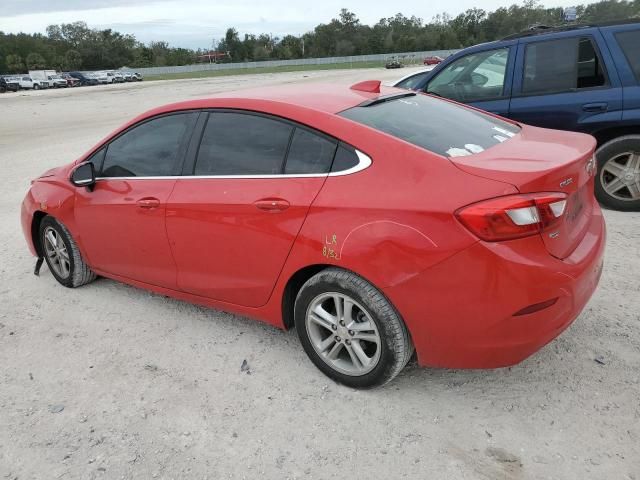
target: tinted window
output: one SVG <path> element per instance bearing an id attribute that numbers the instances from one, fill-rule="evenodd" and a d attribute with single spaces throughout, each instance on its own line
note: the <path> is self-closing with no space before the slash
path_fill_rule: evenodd
<path id="1" fill-rule="evenodd" d="M 340 144 L 336 152 L 332 167 L 330 172 L 339 172 L 347 170 L 354 167 L 359 164 L 359 159 L 354 149 L 345 145 Z"/>
<path id="2" fill-rule="evenodd" d="M 100 177 L 159 176 L 170 176 L 176 174 L 176 164 L 183 154 L 183 142 L 186 132 L 190 130 L 197 114 L 187 113 L 164 116 L 151 120 L 133 128 L 122 135 L 108 145 Z"/>
<path id="3" fill-rule="evenodd" d="M 394 86 L 398 88 L 411 89 L 416 87 L 430 72 L 421 72 L 403 80 L 399 82 Z"/>
<path id="4" fill-rule="evenodd" d="M 509 48 L 499 49 L 471 54 L 452 62 L 431 80 L 427 88 L 427 92 L 462 102 L 477 101 L 495 99 L 502 97 L 504 93 L 504 86 L 506 69 L 509 53 Z"/>
<path id="5" fill-rule="evenodd" d="M 419 94 L 363 107 L 355 107 L 341 113 L 340 115 L 369 126 L 418 146 L 439 154 L 451 157 L 469 155 L 483 151 L 514 136 L 520 129 L 516 126 L 483 113 L 442 100 Z"/>
<path id="6" fill-rule="evenodd" d="M 308 131 L 300 128 L 296 128 L 289 150 L 286 162 L 285 174 L 299 174 L 328 173 L 336 150 L 336 143 L 326 138 Z"/>
<path id="7" fill-rule="evenodd" d="M 636 30 L 634 31 L 630 31 L 618 33 L 616 36 L 618 42 L 625 55 L 628 62 L 632 69 L 637 80 L 640 81 L 640 30 Z"/>
<path id="8" fill-rule="evenodd" d="M 602 66 L 591 39 L 575 37 L 564 39 L 540 42 L 530 44 L 526 47 L 523 86 L 523 94 L 538 94 L 570 91 L 576 89 L 603 86 L 606 82 Z"/>
<path id="9" fill-rule="evenodd" d="M 278 174 L 282 172 L 283 164 L 293 127 L 288 124 L 277 120 L 255 115 L 236 113 L 212 113 L 209 117 L 203 136 L 197 158 L 194 175 L 263 175 Z"/>

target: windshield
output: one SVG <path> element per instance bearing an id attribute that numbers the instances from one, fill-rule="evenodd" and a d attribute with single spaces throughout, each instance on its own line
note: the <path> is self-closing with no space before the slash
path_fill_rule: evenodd
<path id="1" fill-rule="evenodd" d="M 343 111 L 339 115 L 371 127 L 438 154 L 449 157 L 465 156 L 481 152 L 513 137 L 521 130 L 518 126 L 474 110 L 426 95 L 419 94 L 414 96 L 399 98 L 366 106 L 359 106 Z"/>

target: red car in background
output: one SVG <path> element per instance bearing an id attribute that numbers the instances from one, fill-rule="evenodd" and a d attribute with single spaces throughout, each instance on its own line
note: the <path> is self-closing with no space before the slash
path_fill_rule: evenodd
<path id="1" fill-rule="evenodd" d="M 73 87 L 80 86 L 80 80 L 72 76 L 68 73 L 63 73 L 62 72 L 61 77 L 66 80 L 68 88 L 69 87 Z"/>
<path id="2" fill-rule="evenodd" d="M 440 63 L 445 60 L 441 57 L 437 56 L 428 56 L 423 60 L 423 64 L 426 65 L 436 65 Z"/>
<path id="3" fill-rule="evenodd" d="M 399 373 L 416 350 L 419 365 L 455 368 L 491 368 L 512 365 L 531 355 L 562 332 L 577 317 L 595 290 L 602 267 L 606 225 L 593 194 L 595 140 L 587 135 L 528 127 L 436 97 L 381 86 L 372 81 L 351 86 L 285 86 L 218 96 L 164 106 L 141 115 L 107 137 L 78 160 L 49 171 L 33 181 L 22 205 L 22 226 L 38 270 L 44 258 L 57 282 L 68 287 L 82 286 L 100 275 L 187 301 L 255 317 L 280 328 L 296 328 L 304 349 L 315 365 L 334 380 L 359 389 L 384 384 Z"/>

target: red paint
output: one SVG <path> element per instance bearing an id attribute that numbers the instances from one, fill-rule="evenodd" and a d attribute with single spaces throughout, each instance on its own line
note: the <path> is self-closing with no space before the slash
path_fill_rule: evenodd
<path id="1" fill-rule="evenodd" d="M 605 238 L 604 220 L 593 195 L 593 180 L 583 167 L 596 146 L 591 136 L 526 127 L 515 137 L 480 154 L 449 160 L 334 114 L 381 94 L 342 87 L 317 85 L 304 87 L 288 85 L 165 106 L 142 115 L 122 128 L 155 115 L 172 111 L 223 107 L 257 111 L 289 118 L 343 140 L 373 158 L 371 167 L 351 175 L 314 178 L 99 180 L 94 191 L 73 187 L 68 180 L 71 168 L 101 146 L 103 142 L 72 164 L 53 170 L 34 182 L 22 205 L 22 225 L 30 250 L 35 254 L 31 224 L 39 211 L 55 216 L 71 231 L 89 265 L 99 274 L 180 299 L 257 318 L 283 328 L 283 295 L 288 281 L 298 271 L 312 265 L 335 265 L 358 273 L 382 290 L 400 313 L 409 328 L 421 365 L 461 368 L 488 368 L 514 364 L 529 356 L 565 329 L 579 314 L 597 286 L 601 269 Z M 559 191 L 567 195 L 567 213 L 551 230 L 543 229 L 525 237 L 504 241 L 483 242 L 454 215 L 462 208 L 501 196 Z M 528 314 L 514 314 L 556 298 L 554 303 Z M 396 91 L 381 87 L 382 96 Z M 559 186 L 569 176 L 573 183 Z"/>

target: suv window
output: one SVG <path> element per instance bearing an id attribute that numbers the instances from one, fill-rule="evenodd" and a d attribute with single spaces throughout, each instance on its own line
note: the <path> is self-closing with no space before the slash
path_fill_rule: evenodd
<path id="1" fill-rule="evenodd" d="M 518 126 L 472 109 L 421 94 L 392 99 L 368 106 L 354 107 L 340 113 L 340 115 L 441 155 L 451 157 L 470 155 L 481 152 L 509 139 L 521 131 Z"/>
<path id="2" fill-rule="evenodd" d="M 591 39 L 587 37 L 575 37 L 555 40 L 537 42 L 527 45 L 525 55 L 523 85 L 522 90 L 523 94 L 549 94 L 570 91 L 576 89 L 599 87 L 606 84 L 606 80 L 601 62 Z"/>
<path id="3" fill-rule="evenodd" d="M 264 175 L 281 174 L 285 156 L 294 126 L 278 120 L 252 114 L 225 112 L 210 113 L 203 135 L 196 161 L 194 174 L 219 176 L 228 175 Z"/>
<path id="4" fill-rule="evenodd" d="M 501 98 L 504 94 L 505 75 L 509 54 L 509 47 L 487 51 L 470 54 L 452 62 L 447 66 L 430 81 L 427 87 L 427 92 L 440 96 L 462 102 L 490 100 Z"/>
<path id="5" fill-rule="evenodd" d="M 183 155 L 185 144 L 185 133 L 191 129 L 198 114 L 191 113 L 174 114 L 156 118 L 134 127 L 117 138 L 108 145 L 99 177 L 170 176 L 176 174 L 176 165 Z"/>
<path id="6" fill-rule="evenodd" d="M 336 142 L 301 128 L 296 128 L 291 143 L 287 157 L 285 170 L 285 174 L 302 174 L 329 173 L 337 146 Z"/>
<path id="7" fill-rule="evenodd" d="M 421 72 L 413 75 L 399 82 L 394 86 L 398 88 L 411 89 L 415 88 L 418 84 L 424 80 L 426 76 L 431 72 L 427 71 L 425 72 Z"/>
<path id="8" fill-rule="evenodd" d="M 616 38 L 637 80 L 640 81 L 640 30 L 621 32 L 616 34 Z"/>

